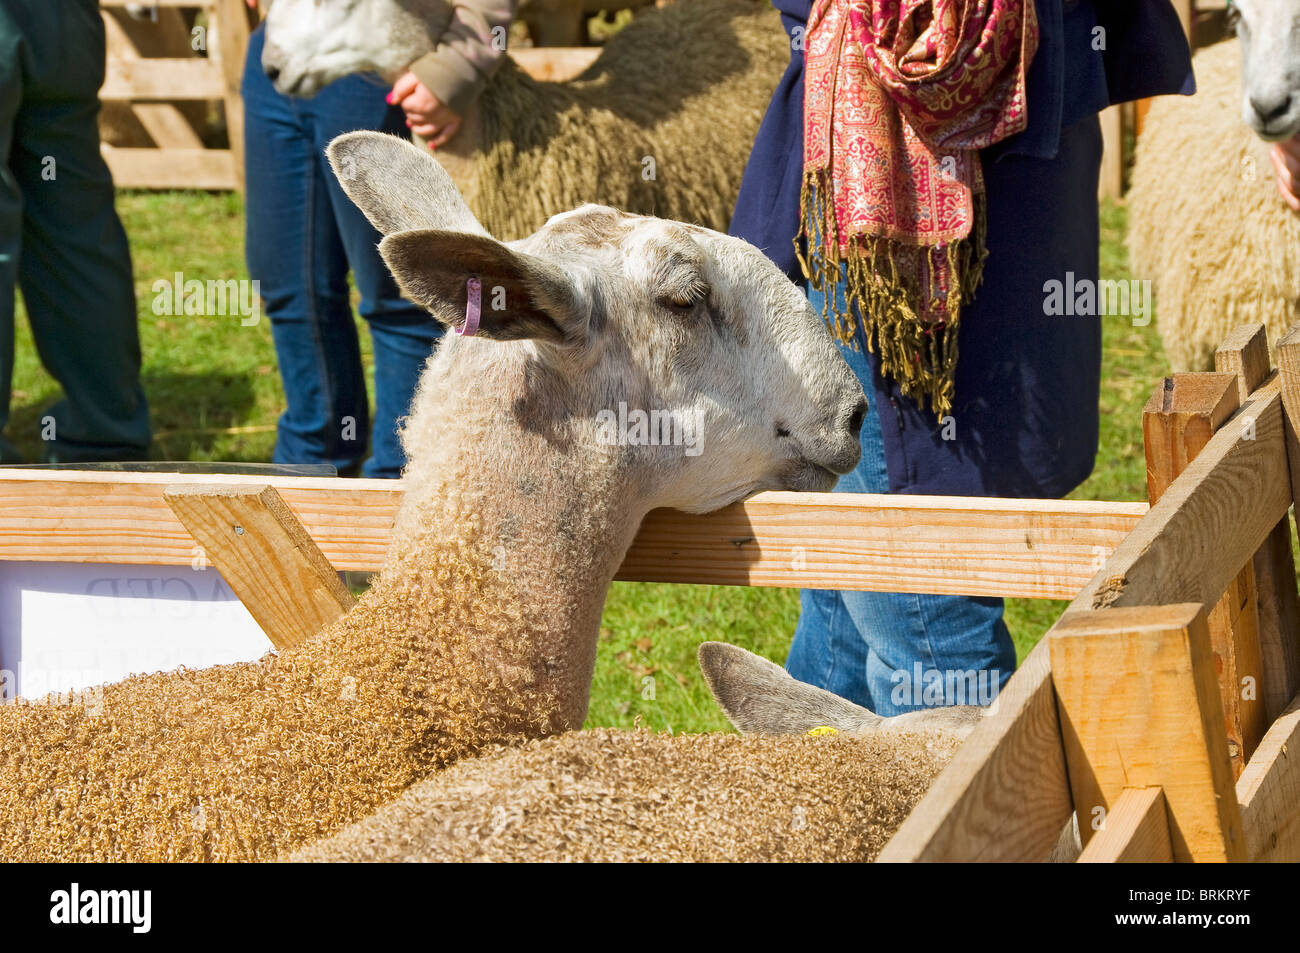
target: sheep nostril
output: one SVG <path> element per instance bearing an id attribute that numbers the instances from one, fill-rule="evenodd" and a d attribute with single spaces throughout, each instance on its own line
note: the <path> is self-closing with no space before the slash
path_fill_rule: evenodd
<path id="1" fill-rule="evenodd" d="M 281 72 L 278 67 L 271 65 L 264 66 L 264 71 L 267 77 L 273 82 L 277 80 Z"/>
<path id="2" fill-rule="evenodd" d="M 1291 106 L 1291 97 L 1288 92 L 1280 98 L 1269 101 L 1258 99 L 1254 96 L 1250 97 L 1250 104 L 1262 122 L 1269 123 L 1285 115 Z"/>
<path id="3" fill-rule="evenodd" d="M 848 423 L 848 427 L 852 435 L 855 439 L 859 438 L 865 420 L 865 416 L 867 409 L 867 402 L 864 400 L 860 400 L 849 419 Z"/>

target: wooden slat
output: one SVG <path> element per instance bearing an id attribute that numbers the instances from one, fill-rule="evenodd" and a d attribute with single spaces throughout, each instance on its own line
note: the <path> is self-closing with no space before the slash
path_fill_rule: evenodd
<path id="1" fill-rule="evenodd" d="M 203 142 L 177 107 L 169 103 L 136 103 L 131 106 L 133 113 L 158 147 L 166 149 L 187 149 L 198 150 L 204 148 Z"/>
<path id="2" fill-rule="evenodd" d="M 1273 723 L 1237 782 L 1236 789 L 1246 841 L 1246 856 L 1249 861 L 1300 862 L 1300 696 L 1296 697 L 1283 714 Z"/>
<path id="3" fill-rule="evenodd" d="M 1252 392 L 1263 383 L 1271 371 L 1266 330 L 1262 323 L 1242 325 L 1233 330 L 1217 348 L 1214 356 L 1215 372 L 1235 374 L 1238 384 L 1238 403 L 1244 403 Z"/>
<path id="4" fill-rule="evenodd" d="M 1094 607 L 1161 604 L 1176 601 L 1213 605 L 1288 510 L 1291 501 L 1283 439 L 1279 380 L 1275 374 L 1243 407 L 1237 418 L 1218 432 L 1117 549 L 1102 571 L 1082 591 Z M 1249 431 L 1239 423 L 1248 417 L 1255 421 Z"/>
<path id="5" fill-rule="evenodd" d="M 1131 529 L 1143 510 L 1143 504 L 1113 504 L 1082 508 L 1078 502 L 832 494 L 792 495 L 763 494 L 703 518 L 666 510 L 656 511 L 647 519 L 625 561 L 619 578 L 686 583 L 707 579 L 713 583 L 984 595 L 996 592 L 1030 598 L 1072 598 Z"/>
<path id="6" fill-rule="evenodd" d="M 112 7 L 119 8 L 134 4 L 142 3 L 147 6 L 188 8 L 209 6 L 204 0 L 99 0 L 99 6 L 104 7 Z"/>
<path id="7" fill-rule="evenodd" d="M 167 487 L 164 499 L 275 646 L 282 650 L 302 643 L 349 610 L 355 601 L 336 571 L 274 488 L 263 485 L 234 486 L 192 484 Z"/>
<path id="8" fill-rule="evenodd" d="M 1286 472 L 1281 449 L 1280 397 L 1276 378 L 1254 394 L 1244 410 L 1256 417 L 1255 440 L 1243 441 L 1232 424 L 1220 430 L 1072 602 L 1071 610 L 1089 610 L 1109 604 L 1158 604 L 1166 593 L 1211 607 L 1289 504 L 1289 491 L 1278 492 L 1278 478 Z M 1073 808 L 1066 778 L 1048 654 L 1053 627 L 1003 689 L 996 714 L 983 720 L 882 852 L 881 860 L 1037 860 L 1045 858 Z"/>
<path id="9" fill-rule="evenodd" d="M 1103 148 L 1098 187 L 1098 199 L 1119 200 L 1123 193 L 1124 162 L 1123 157 L 1123 114 L 1121 105 L 1107 107 L 1099 115 L 1103 142 Z"/>
<path id="10" fill-rule="evenodd" d="M 105 145 L 102 151 L 117 186 L 125 188 L 226 190 L 235 188 L 238 182 L 233 154 L 229 150 L 193 149 L 115 148 Z"/>
<path id="11" fill-rule="evenodd" d="M 187 119 L 173 103 L 133 103 L 130 110 L 157 146 L 165 148 L 203 148 L 203 143 Z M 137 61 L 141 58 L 138 47 L 116 17 L 105 14 L 102 18 L 106 32 L 106 42 L 109 59 L 115 63 L 121 60 Z"/>
<path id="12" fill-rule="evenodd" d="M 933 591 L 1068 598 L 1138 522 L 1146 504 L 830 494 L 764 493 L 713 514 L 694 516 L 661 509 L 649 514 L 620 572 L 619 579 L 735 585 L 877 587 L 893 591 Z M 401 481 L 248 476 L 226 476 L 0 470 L 0 560 L 185 565 L 191 560 L 189 538 L 161 498 L 167 483 L 272 484 L 279 490 L 332 563 L 341 570 L 373 570 L 381 567 L 402 487 Z"/>
<path id="13" fill-rule="evenodd" d="M 1173 859 L 1164 794 L 1159 787 L 1126 788 L 1106 816 L 1104 829 L 1094 835 L 1078 859 L 1078 863 L 1170 863 Z"/>
<path id="14" fill-rule="evenodd" d="M 149 99 L 167 101 L 191 99 L 222 99 L 226 88 L 221 73 L 214 61 L 200 58 L 177 58 L 157 57 L 130 59 L 111 57 L 108 62 L 105 82 L 100 92 L 100 100 L 134 100 Z"/>
<path id="15" fill-rule="evenodd" d="M 216 43 L 211 45 L 209 52 L 221 76 L 223 105 L 236 188 L 242 194 L 244 186 L 244 110 L 241 92 L 241 81 L 245 55 L 250 36 L 248 16 L 244 0 L 214 0 L 213 13 L 216 23 Z"/>
<path id="16" fill-rule="evenodd" d="M 1073 811 L 1050 668 L 1047 638 L 1036 646 L 998 696 L 994 713 L 984 718 L 878 856 L 881 862 L 1041 861 L 1047 858 Z"/>
<path id="17" fill-rule="evenodd" d="M 1285 438 L 1290 469 L 1290 478 L 1293 502 L 1300 499 L 1300 321 L 1290 328 L 1277 344 L 1278 373 L 1281 379 L 1282 398 L 1285 412 Z M 1285 613 L 1279 622 L 1280 640 L 1276 646 L 1265 643 L 1266 688 L 1270 711 L 1275 711 L 1279 699 L 1288 699 L 1300 692 L 1300 610 L 1294 618 Z M 1291 583 L 1294 573 L 1288 577 L 1284 566 L 1292 561 L 1290 532 L 1273 541 L 1278 569 L 1283 583 Z"/>
<path id="18" fill-rule="evenodd" d="M 1243 397 L 1268 373 L 1266 340 L 1262 342 L 1264 364 L 1261 372 L 1254 342 L 1230 339 L 1222 353 L 1223 374 L 1180 374 L 1164 379 L 1143 409 L 1143 427 L 1150 501 L 1153 505 L 1236 409 Z M 1209 630 L 1217 666 L 1230 755 L 1235 778 L 1265 731 L 1263 703 L 1260 697 L 1261 676 L 1257 590 L 1252 560 L 1247 561 L 1209 613 Z M 1254 685 L 1254 691 L 1243 691 L 1243 685 Z"/>
<path id="19" fill-rule="evenodd" d="M 1297 640 L 1300 629 L 1300 613 L 1291 543 L 1290 517 L 1285 515 L 1252 559 L 1257 609 L 1259 665 L 1262 671 L 1255 687 L 1259 700 L 1260 718 L 1257 732 L 1253 734 L 1246 755 L 1253 750 L 1266 725 L 1278 717 L 1285 706 L 1300 688 L 1300 655 Z M 1265 381 L 1271 371 L 1266 330 L 1262 322 L 1236 328 L 1215 352 L 1215 370 L 1236 374 L 1238 381 L 1238 394 L 1242 403 Z M 1250 665 L 1238 666 L 1237 679 L 1249 673 Z M 1238 581 L 1246 582 L 1244 570 Z M 1285 379 L 1283 400 L 1285 412 Z"/>
<path id="20" fill-rule="evenodd" d="M 1229 373 L 1184 373 L 1166 377 L 1144 407 L 1142 420 L 1147 470 L 1148 496 L 1151 503 L 1159 499 L 1173 481 L 1205 446 L 1216 431 L 1239 407 L 1236 376 Z"/>
<path id="21" fill-rule="evenodd" d="M 1224 719 L 1204 607 L 1196 603 L 1170 606 L 1147 606 L 1067 613 L 1053 629 L 1049 642 L 1052 670 L 1071 785 L 1085 849 L 1095 831 L 1092 822 L 1098 807 L 1111 812 L 1126 787 L 1161 787 L 1167 802 L 1172 852 L 1176 861 L 1220 861 L 1245 859 L 1245 844 L 1223 724 Z"/>

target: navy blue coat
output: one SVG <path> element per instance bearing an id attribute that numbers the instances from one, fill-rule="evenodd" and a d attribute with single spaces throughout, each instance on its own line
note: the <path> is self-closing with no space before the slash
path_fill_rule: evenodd
<path id="1" fill-rule="evenodd" d="M 1028 125 L 1023 132 L 981 153 L 987 190 L 989 255 L 982 286 L 963 312 L 952 424 L 945 428 L 880 376 L 876 366 L 866 393 L 879 417 L 892 492 L 1053 498 L 1068 493 L 1092 472 L 1097 446 L 1101 319 L 1093 317 L 1048 317 L 1043 309 L 1045 281 L 1098 277 L 1097 179 L 1101 146 L 1096 114 L 1107 105 L 1154 95 L 1193 91 L 1189 50 L 1176 13 L 1167 0 L 1036 0 L 1041 39 L 1027 79 Z M 802 148 L 803 53 L 794 51 L 762 124 L 742 184 L 730 231 L 762 248 L 794 281 L 802 282 L 792 242 L 798 230 Z M 773 0 L 788 33 L 805 26 L 811 0 Z"/>

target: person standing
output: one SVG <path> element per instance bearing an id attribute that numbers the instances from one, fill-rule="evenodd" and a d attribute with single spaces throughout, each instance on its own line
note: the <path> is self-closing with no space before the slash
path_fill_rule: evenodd
<path id="1" fill-rule="evenodd" d="M 399 476 L 405 461 L 397 434 L 398 422 L 407 413 L 421 371 L 442 332 L 425 310 L 403 299 L 377 248 L 381 236 L 343 192 L 325 158 L 325 146 L 338 135 L 355 130 L 375 130 L 408 137 L 413 130 L 436 149 L 455 135 L 464 114 L 506 54 L 498 39 L 512 19 L 517 0 L 467 0 L 456 5 L 450 24 L 434 50 L 419 60 L 390 89 L 374 75 L 353 75 L 336 81 L 308 100 L 279 93 L 261 67 L 266 28 L 260 26 L 251 37 L 242 82 L 245 111 L 246 175 L 246 255 L 250 277 L 261 282 L 287 403 L 278 423 L 274 463 L 332 463 L 341 473 L 390 478 Z M 375 404 L 373 429 L 350 298 L 349 271 L 361 298 L 359 309 L 371 332 L 375 373 Z"/>
<path id="2" fill-rule="evenodd" d="M 1051 281 L 1099 279 L 1099 111 L 1117 102 L 1192 89 L 1189 46 L 1168 0 L 1132 4 L 1094 0 L 935 0 L 929 3 L 774 0 L 791 39 L 792 59 L 760 128 L 730 229 L 763 249 L 796 281 L 806 281 L 811 304 L 826 316 L 869 399 L 859 468 L 839 481 L 839 491 L 1050 498 L 1065 495 L 1091 473 L 1098 442 L 1101 329 L 1099 317 L 1049 317 L 1044 295 Z M 934 704 L 987 703 L 1015 669 L 1016 657 L 999 598 L 807 590 L 787 663 L 789 673 L 888 716 Z"/>
<path id="3" fill-rule="evenodd" d="M 98 91 L 105 78 L 105 32 L 97 0 L 6 0 L 0 7 L 0 401 L 0 431 L 9 419 L 14 360 L 15 289 L 20 286 L 40 361 L 62 387 L 64 396 L 41 416 L 42 461 L 57 463 L 147 459 L 151 436 L 148 406 L 140 380 L 141 357 L 131 259 L 126 234 L 115 210 L 113 180 L 100 152 Z M 16 447 L 0 433 L 0 463 L 22 462 Z"/>

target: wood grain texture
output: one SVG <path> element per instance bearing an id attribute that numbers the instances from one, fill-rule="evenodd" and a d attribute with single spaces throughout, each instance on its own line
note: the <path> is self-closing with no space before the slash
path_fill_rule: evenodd
<path id="1" fill-rule="evenodd" d="M 1164 380 L 1144 407 L 1143 426 L 1150 502 L 1154 504 L 1237 408 L 1243 391 L 1248 395 L 1268 372 L 1266 339 L 1261 325 L 1257 335 L 1244 334 L 1251 328 L 1240 329 L 1216 352 L 1216 362 L 1226 365 L 1216 374 L 1181 374 Z M 1210 611 L 1208 622 L 1221 692 L 1230 755 L 1235 778 L 1265 730 L 1260 684 L 1261 680 L 1257 590 L 1252 559 L 1247 561 Z M 1259 368 L 1257 352 L 1262 345 L 1264 365 Z"/>
<path id="2" fill-rule="evenodd" d="M 1216 350 L 1214 357 L 1215 372 L 1230 373 L 1238 378 L 1238 403 L 1245 403 L 1252 392 L 1261 386 L 1270 373 L 1271 369 L 1266 331 L 1262 322 L 1240 326 L 1232 331 Z"/>
<path id="3" fill-rule="evenodd" d="M 1282 519 L 1252 559 L 1257 611 L 1260 678 L 1256 687 L 1259 698 L 1259 718 L 1245 753 L 1247 758 L 1262 735 L 1265 727 L 1280 715 L 1284 707 L 1300 688 L 1300 613 L 1291 543 L 1290 519 L 1288 515 Z M 1215 369 L 1237 375 L 1239 399 L 1243 402 L 1267 379 L 1271 369 L 1266 331 L 1263 324 L 1255 323 L 1236 328 L 1215 352 Z M 1249 665 L 1239 666 L 1238 678 L 1253 672 Z M 1285 375 L 1283 375 L 1283 406 L 1286 411 Z M 1248 583 L 1245 571 L 1239 577 L 1240 584 Z"/>
<path id="4" fill-rule="evenodd" d="M 285 649 L 304 642 L 355 605 L 355 599 L 305 529 L 273 487 L 190 484 L 168 487 L 163 497 L 215 567 L 277 648 Z"/>
<path id="5" fill-rule="evenodd" d="M 1251 399 L 1229 425 L 1221 427 L 1109 559 L 1105 567 L 1082 591 L 1094 608 L 1191 602 L 1212 606 L 1289 509 L 1288 464 L 1284 446 L 1279 378 L 1275 374 Z"/>
<path id="6" fill-rule="evenodd" d="M 994 710 L 978 726 L 879 855 L 880 862 L 1040 861 L 1048 858 L 1073 810 L 1050 667 L 1047 638 L 1036 646 L 998 696 Z"/>
<path id="7" fill-rule="evenodd" d="M 662 509 L 649 514 L 618 576 L 625 580 L 798 587 L 828 586 L 1052 598 L 1071 597 L 1143 516 L 1146 504 L 788 493 L 765 493 L 712 514 L 697 516 Z M 382 566 L 402 488 L 401 481 L 297 477 L 175 475 L 0 469 L 0 560 L 185 565 L 192 560 L 193 541 L 161 497 L 168 484 L 272 485 L 277 489 L 333 565 L 341 570 L 375 570 Z"/>
<path id="8" fill-rule="evenodd" d="M 1237 782 L 1236 789 L 1245 834 L 1247 860 L 1259 862 L 1300 862 L 1300 696 L 1296 697 L 1281 716 L 1273 723 Z"/>
<path id="9" fill-rule="evenodd" d="M 1280 377 L 1285 422 L 1284 433 L 1288 456 L 1293 501 L 1300 501 L 1300 322 L 1294 323 L 1277 344 L 1278 373 Z M 1266 687 L 1271 712 L 1275 709 L 1278 701 L 1288 699 L 1300 691 L 1300 609 L 1292 615 L 1290 606 L 1282 603 L 1280 609 L 1282 616 L 1279 622 L 1281 637 L 1277 647 L 1264 643 L 1267 682 Z M 1294 575 L 1289 531 L 1283 540 L 1281 532 L 1273 542 L 1278 562 L 1276 572 L 1288 582 Z M 1285 575 L 1289 566 L 1292 576 Z"/>
<path id="10" fill-rule="evenodd" d="M 1142 420 L 1147 469 L 1148 497 L 1151 502 L 1158 500 L 1173 481 L 1205 446 L 1213 435 L 1239 406 L 1235 374 L 1189 373 L 1166 377 L 1144 407 Z"/>
<path id="11" fill-rule="evenodd" d="M 1160 787 L 1125 788 L 1106 817 L 1104 829 L 1096 833 L 1078 858 L 1078 863 L 1169 863 L 1173 861 L 1165 799 Z"/>
<path id="12" fill-rule="evenodd" d="M 1085 848 L 1091 840 L 1097 809 L 1112 812 L 1126 787 L 1161 787 L 1167 803 L 1173 856 L 1176 861 L 1225 861 L 1245 859 L 1245 843 L 1223 725 L 1223 714 L 1204 607 L 1197 603 L 1067 612 L 1052 630 L 1048 645 L 1072 792 Z"/>

